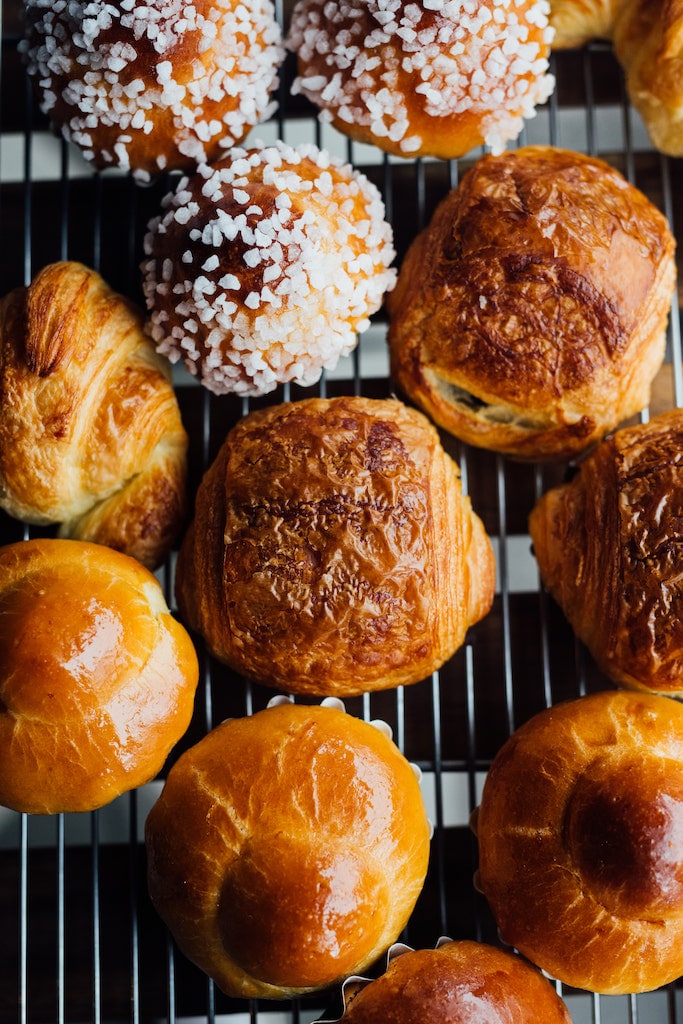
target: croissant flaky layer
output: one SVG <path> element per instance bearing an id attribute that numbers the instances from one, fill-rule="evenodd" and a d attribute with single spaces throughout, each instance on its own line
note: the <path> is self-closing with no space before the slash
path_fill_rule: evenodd
<path id="1" fill-rule="evenodd" d="M 652 142 L 660 151 L 673 156 L 683 156 L 683 0 L 551 0 L 551 23 L 555 31 L 552 47 L 558 49 L 580 46 L 599 37 L 612 39 L 615 54 L 625 73 L 627 93 L 631 103 L 641 116 Z"/>
<path id="2" fill-rule="evenodd" d="M 614 681 L 629 687 L 683 696 L 683 526 L 680 510 L 683 499 L 683 411 L 676 409 L 653 418 L 649 423 L 618 431 L 585 460 L 572 481 L 546 493 L 533 509 L 528 523 L 542 581 L 558 602 L 578 636 L 584 641 L 601 669 Z"/>
<path id="3" fill-rule="evenodd" d="M 481 158 L 439 205 L 427 227 L 413 241 L 400 268 L 397 285 L 388 297 L 391 368 L 399 387 L 447 430 L 469 443 L 523 458 L 564 459 L 573 457 L 648 404 L 652 379 L 661 365 L 676 274 L 674 239 L 665 218 L 647 197 L 605 162 L 572 151 L 542 145 Z"/>
<path id="4" fill-rule="evenodd" d="M 657 988 L 679 977 L 683 969 L 683 862 L 680 855 L 683 826 L 683 705 L 667 697 L 614 689 L 560 704 L 536 715 L 519 728 L 498 753 L 487 776 L 479 808 L 473 820 L 479 847 L 479 886 L 487 898 L 504 939 L 555 978 L 576 987 L 604 993 L 637 993 Z"/>
<path id="5" fill-rule="evenodd" d="M 61 536 L 106 544 L 130 554 L 152 568 L 159 564 L 168 552 L 184 518 L 187 438 L 166 365 L 142 330 L 142 314 L 108 286 L 97 273 L 75 262 L 59 262 L 45 267 L 27 288 L 15 289 L 0 302 L 0 506 L 11 515 L 34 524 L 61 524 Z"/>
<path id="6" fill-rule="evenodd" d="M 463 641 L 467 628 L 490 610 L 496 573 L 490 541 L 462 491 L 457 466 L 442 448 L 437 432 L 423 415 L 394 400 L 343 397 L 286 403 L 251 413 L 232 429 L 198 490 L 194 520 L 181 547 L 176 576 L 177 603 L 186 621 L 204 636 L 212 652 L 246 676 L 290 692 L 346 695 L 422 680 L 445 661 Z"/>

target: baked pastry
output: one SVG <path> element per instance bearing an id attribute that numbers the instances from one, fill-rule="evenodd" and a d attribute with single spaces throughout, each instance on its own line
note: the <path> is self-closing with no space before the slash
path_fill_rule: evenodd
<path id="1" fill-rule="evenodd" d="M 212 653 L 243 675 L 286 692 L 344 696 L 416 682 L 430 675 L 462 644 L 468 627 L 488 613 L 494 596 L 495 568 L 490 540 L 461 488 L 458 468 L 442 447 L 437 432 L 423 415 L 397 401 L 342 397 L 285 403 L 249 413 L 230 432 L 197 492 L 194 520 L 183 540 L 176 568 L 176 597 L 182 618 L 204 637 Z"/>
<path id="2" fill-rule="evenodd" d="M 612 35 L 618 10 L 623 5 L 623 0 L 550 0 L 550 22 L 554 32 L 552 43 L 552 50 L 580 47 L 597 38 L 610 39 Z"/>
<path id="3" fill-rule="evenodd" d="M 676 0 L 654 3 L 649 0 L 622 0 L 614 31 L 614 50 L 626 74 L 627 90 L 631 103 L 641 115 L 653 143 L 660 151 L 673 156 L 683 156 L 683 2 Z"/>
<path id="4" fill-rule="evenodd" d="M 460 157 L 482 143 L 499 152 L 522 131 L 524 119 L 535 116 L 536 106 L 547 100 L 554 88 L 554 78 L 548 74 L 548 55 L 552 33 L 548 24 L 548 0 L 478 0 L 466 6 L 442 0 L 420 4 L 399 0 L 390 4 L 380 0 L 343 0 L 337 4 L 318 0 L 301 0 L 294 7 L 286 43 L 297 56 L 298 74 L 291 87 L 294 94 L 302 94 L 320 109 L 320 118 L 353 139 L 376 145 L 384 151 L 403 157 L 428 155 L 444 158 Z"/>
<path id="5" fill-rule="evenodd" d="M 153 568 L 160 564 L 168 553 L 184 519 L 187 439 L 166 362 L 155 353 L 153 344 L 143 331 L 143 313 L 111 290 L 97 273 L 75 262 L 58 262 L 40 270 L 28 288 L 14 289 L 0 303 L 0 506 L 10 515 L 34 524 L 61 524 L 59 536 L 98 542 L 122 550 Z"/>
<path id="6" fill-rule="evenodd" d="M 352 979 L 346 987 L 344 1014 L 338 1019 L 346 1024 L 376 1024 L 381 1021 L 393 1024 L 530 1024 L 541 1021 L 545 1024 L 571 1024 L 571 1019 L 563 1001 L 540 972 L 516 955 L 484 943 L 464 940 L 443 942 L 435 949 L 414 950 L 399 946 L 391 950 L 387 971 L 365 985 Z"/>
<path id="7" fill-rule="evenodd" d="M 156 578 L 136 560 L 99 544 L 50 538 L 24 541 L 0 547 L 0 803 L 17 811 L 50 814 L 66 811 L 91 811 L 153 778 L 162 768 L 167 755 L 189 726 L 198 676 L 197 656 L 186 630 L 171 616 Z"/>
<path id="8" fill-rule="evenodd" d="M 587 646 L 601 670 L 615 682 L 627 687 L 683 697 L 683 594 L 680 555 L 683 536 L 679 509 L 683 492 L 683 469 L 679 463 L 683 438 L 683 410 L 675 409 L 652 418 L 648 423 L 620 430 L 600 445 L 580 466 L 572 481 L 544 493 L 530 514 L 529 529 L 541 579 L 559 604 L 577 635 Z"/>
<path id="9" fill-rule="evenodd" d="M 212 166 L 203 168 L 190 180 L 184 179 L 164 201 L 164 212 L 150 223 L 146 239 L 143 284 L 150 316 L 150 331 L 163 354 L 173 361 L 180 359 L 213 393 L 264 394 L 289 381 L 310 385 L 352 350 L 395 280 L 393 239 L 379 191 L 364 175 L 314 146 L 291 147 L 279 141 L 273 145 L 234 150 Z"/>
<path id="10" fill-rule="evenodd" d="M 575 987 L 608 994 L 644 992 L 664 985 L 683 975 L 683 860 L 680 849 L 683 832 L 683 705 L 666 697 L 622 691 L 605 691 L 562 704 L 538 714 L 519 728 L 497 754 L 486 779 L 474 825 L 479 845 L 478 885 L 486 896 L 504 939 L 556 979 Z"/>
<path id="11" fill-rule="evenodd" d="M 42 0 L 26 0 L 26 38 L 21 44 L 29 75 L 33 77 L 42 110 L 66 139 L 74 143 L 96 167 L 132 170 L 135 178 L 144 182 L 168 169 L 188 169 L 221 156 L 225 149 L 240 143 L 253 127 L 271 116 L 277 105 L 271 98 L 278 81 L 278 69 L 284 56 L 280 29 L 271 0 L 220 0 L 216 3 L 200 0 L 185 5 L 176 0 L 150 0 L 111 4 L 103 0 L 70 0 L 69 4 Z"/>
<path id="12" fill-rule="evenodd" d="M 397 286 L 388 298 L 391 369 L 400 389 L 444 428 L 468 443 L 525 459 L 571 459 L 620 423 L 648 405 L 652 380 L 664 359 L 666 326 L 675 284 L 674 240 L 664 215 L 619 173 L 601 160 L 553 147 L 532 146 L 480 159 L 440 204 L 427 227 L 413 241 L 400 268 Z"/>
<path id="13" fill-rule="evenodd" d="M 428 863 L 430 828 L 417 778 L 410 764 L 383 731 L 334 707 L 306 707 L 285 701 L 248 717 L 226 721 L 179 758 L 170 772 L 161 795 L 148 816 L 145 833 L 150 898 L 184 954 L 206 972 L 228 994 L 243 997 L 285 998 L 321 988 L 370 965 L 390 946 L 405 925 L 423 886 Z"/>

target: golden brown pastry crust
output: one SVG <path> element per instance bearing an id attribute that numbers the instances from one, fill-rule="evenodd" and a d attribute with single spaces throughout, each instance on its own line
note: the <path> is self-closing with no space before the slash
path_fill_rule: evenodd
<path id="1" fill-rule="evenodd" d="M 245 997 L 283 998 L 324 987 L 370 965 L 390 946 L 405 925 L 423 885 L 428 863 L 430 830 L 417 778 L 398 748 L 378 728 L 331 707 L 307 707 L 284 702 L 246 718 L 226 721 L 178 759 L 147 821 L 148 882 L 152 901 L 182 950 L 229 994 Z"/>
<path id="2" fill-rule="evenodd" d="M 246 676 L 286 692 L 346 695 L 420 681 L 443 663 L 463 641 L 467 629 L 491 608 L 496 571 L 489 539 L 461 489 L 457 467 L 443 449 L 436 431 L 423 415 L 397 401 L 344 397 L 286 403 L 250 413 L 232 429 L 198 490 L 194 520 L 181 546 L 176 573 L 176 593 L 181 616 L 204 637 L 212 653 Z"/>
<path id="3" fill-rule="evenodd" d="M 529 529 L 542 580 L 562 608 L 577 635 L 582 639 L 603 671 L 615 682 L 629 687 L 683 696 L 683 590 L 680 577 L 680 554 L 683 538 L 679 511 L 683 494 L 683 474 L 679 456 L 683 443 L 683 411 L 676 409 L 653 418 L 649 423 L 621 430 L 602 443 L 582 464 L 573 480 L 544 494 L 530 514 Z"/>
<path id="4" fill-rule="evenodd" d="M 142 329 L 142 314 L 109 288 L 98 274 L 76 262 L 57 262 L 41 270 L 28 288 L 14 289 L 0 303 L 0 506 L 14 517 L 36 524 L 61 523 L 61 536 L 106 544 L 132 555 L 151 568 L 160 564 L 170 549 L 184 519 L 187 439 L 167 367 Z"/>
<path id="5" fill-rule="evenodd" d="M 662 152 L 675 156 L 683 156 L 683 0 L 661 0 L 655 3 L 650 0 L 622 0 L 615 26 L 614 39 L 615 52 L 625 71 L 630 101 L 640 114 L 655 146 Z"/>
<path id="6" fill-rule="evenodd" d="M 189 726 L 198 676 L 197 656 L 186 630 L 171 616 L 156 578 L 135 560 L 104 546 L 70 540 L 36 539 L 0 547 L 0 803 L 19 811 L 51 814 L 64 811 L 90 811 L 153 778 L 162 768 L 167 755 Z"/>
<path id="7" fill-rule="evenodd" d="M 554 30 L 552 50 L 579 47 L 596 38 L 611 39 L 618 11 L 625 0 L 550 0 L 550 22 Z"/>
<path id="8" fill-rule="evenodd" d="M 271 0 L 224 0 L 219 4 L 196 0 L 191 5 L 172 0 L 147 0 L 146 4 L 112 5 L 103 0 L 74 0 L 58 7 L 44 0 L 26 0 L 26 40 L 21 44 L 29 73 L 33 77 L 41 108 L 67 140 L 73 142 L 96 167 L 128 169 L 142 182 L 171 169 L 193 170 L 197 165 L 217 159 L 228 148 L 239 143 L 255 125 L 268 118 L 277 107 L 271 96 L 278 82 L 277 70 L 284 57 L 279 27 Z"/>
<path id="9" fill-rule="evenodd" d="M 385 151 L 403 157 L 429 155 L 444 158 L 459 157 L 483 143 L 499 151 L 522 130 L 524 118 L 534 117 L 536 105 L 545 102 L 554 88 L 554 78 L 547 73 L 551 37 L 546 0 L 517 0 L 513 5 L 480 0 L 466 7 L 445 2 L 388 4 L 374 0 L 341 0 L 331 4 L 321 0 L 299 0 L 293 10 L 287 44 L 297 54 L 298 74 L 291 91 L 305 95 L 321 110 L 321 119 L 355 140 L 373 144 Z"/>
<path id="10" fill-rule="evenodd" d="M 541 973 L 518 956 L 486 944 L 472 941 L 449 941 L 432 950 L 408 950 L 392 957 L 385 973 L 358 990 L 352 997 L 341 1019 L 346 1024 L 495 1024 L 571 1024 L 570 1016 L 563 1002 Z"/>
<path id="11" fill-rule="evenodd" d="M 665 218 L 644 195 L 604 162 L 574 152 L 536 145 L 479 160 L 440 204 L 427 228 L 414 240 L 401 266 L 397 286 L 388 297 L 391 367 L 398 386 L 440 425 L 467 442 L 522 458 L 563 459 L 574 457 L 649 402 L 651 380 L 663 361 L 666 326 L 675 284 L 674 240 Z"/>
<path id="12" fill-rule="evenodd" d="M 523 725 L 500 750 L 488 774 L 474 825 L 479 843 L 479 882 L 505 939 L 544 970 L 569 985 L 608 994 L 643 992 L 665 985 L 683 973 L 683 861 L 680 855 L 683 824 L 683 705 L 666 697 L 615 690 L 592 695 L 544 711 Z"/>

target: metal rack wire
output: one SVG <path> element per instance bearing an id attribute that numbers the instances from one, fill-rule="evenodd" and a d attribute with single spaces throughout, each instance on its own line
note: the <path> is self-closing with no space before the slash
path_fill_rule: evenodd
<path id="1" fill-rule="evenodd" d="M 246 1002 L 227 998 L 178 953 L 148 903 L 142 837 L 144 818 L 161 785 L 161 779 L 93 814 L 36 818 L 0 811 L 0 1023 L 51 1024 L 223 1021 L 285 1024 L 312 1021 L 329 1005 L 330 995 L 291 1003 Z M 404 939 L 415 945 L 433 945 L 441 934 L 497 942 L 494 923 L 472 884 L 477 852 L 467 822 L 491 759 L 512 730 L 545 705 L 607 685 L 539 584 L 528 541 L 526 519 L 533 502 L 563 473 L 563 467 L 521 466 L 495 454 L 473 451 L 444 436 L 444 443 L 460 464 L 464 484 L 495 543 L 498 563 L 497 595 L 492 613 L 469 633 L 466 644 L 440 672 L 412 687 L 347 701 L 351 713 L 389 721 L 399 747 L 422 768 L 426 798 L 436 827 L 429 876 Z M 19 0 L 9 0 L 2 13 L 2 64 L 0 68 L 0 293 L 27 282 L 40 267 L 56 259 L 77 259 L 99 270 L 113 287 L 140 302 L 138 267 L 144 228 L 169 186 L 168 178 L 143 189 L 122 175 L 93 173 L 68 146 L 49 134 L 15 50 L 20 31 Z M 666 212 L 675 234 L 683 238 L 683 161 L 666 159 L 652 150 L 640 122 L 626 101 L 622 76 L 607 44 L 553 57 L 558 89 L 519 142 L 544 142 L 600 155 L 619 168 Z M 318 123 L 311 109 L 288 95 L 288 71 L 284 73 L 277 118 L 254 134 L 317 142 L 349 159 L 381 187 L 394 228 L 398 260 L 446 191 L 455 186 L 469 161 L 400 161 L 342 139 Z M 179 374 L 175 384 L 190 439 L 191 490 L 232 424 L 251 407 L 245 400 L 213 397 Z M 683 1021 L 683 994 L 677 985 L 647 996 L 606 998 L 561 989 L 575 1024 L 676 1024 Z M 202 672 L 195 719 L 172 759 L 225 716 L 251 713 L 266 704 L 272 693 L 239 679 L 200 650 Z M 354 354 L 312 392 L 386 395 L 391 392 L 381 314 Z M 683 396 L 680 309 L 673 304 L 666 365 L 656 384 L 653 410 L 680 404 Z M 38 532 L 0 516 L 0 543 L 18 540 Z M 159 574 L 172 603 L 173 560 Z M 269 397 L 269 402 L 304 396 L 292 385 Z"/>

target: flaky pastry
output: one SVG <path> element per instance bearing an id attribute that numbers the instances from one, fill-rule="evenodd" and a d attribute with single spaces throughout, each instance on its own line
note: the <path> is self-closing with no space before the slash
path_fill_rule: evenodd
<path id="1" fill-rule="evenodd" d="M 153 569 L 164 560 L 183 522 L 186 503 L 185 487 L 187 439 L 166 362 L 156 354 L 151 340 L 143 333 L 143 313 L 110 289 L 97 273 L 76 262 L 60 262 L 48 266 L 38 273 L 28 288 L 15 289 L 0 302 L 0 507 L 14 517 L 36 524 L 60 524 L 60 536 L 102 543 L 124 551 Z"/>
<path id="2" fill-rule="evenodd" d="M 439 667 L 462 644 L 467 629 L 489 611 L 494 595 L 495 569 L 491 544 L 461 487 L 458 468 L 442 447 L 437 432 L 423 415 L 395 400 L 340 397 L 285 403 L 249 413 L 229 433 L 197 493 L 194 520 L 184 538 L 177 563 L 176 595 L 183 620 L 202 635 L 213 653 L 245 676 L 287 692 L 341 696 L 417 682 Z"/>
<path id="3" fill-rule="evenodd" d="M 577 47 L 597 38 L 611 39 L 617 12 L 625 0 L 550 0 L 550 22 L 554 30 L 552 45 L 553 50 Z"/>
<path id="4" fill-rule="evenodd" d="M 607 994 L 636 993 L 661 987 L 683 974 L 683 705 L 666 697 L 622 691 L 605 691 L 552 707 L 523 724 L 499 751 L 486 778 L 480 806 L 473 820 L 479 847 L 478 885 L 486 897 L 504 939 L 550 975 L 571 986 Z"/>
<path id="5" fill-rule="evenodd" d="M 385 732 L 332 706 L 308 707 L 284 701 L 246 718 L 227 720 L 181 756 L 170 771 L 161 796 L 148 815 L 145 836 L 148 859 L 148 885 L 153 904 L 170 929 L 181 950 L 229 994 L 242 997 L 290 998 L 331 984 L 372 964 L 394 942 L 406 923 L 424 884 L 429 856 L 430 827 L 415 771 Z"/>
<path id="6" fill-rule="evenodd" d="M 656 416 L 648 422 L 616 432 L 583 461 L 572 480 L 544 494 L 530 513 L 529 529 L 542 580 L 601 669 L 611 679 L 624 686 L 683 696 L 683 588 L 681 580 L 683 473 L 679 457 L 683 444 L 683 410 L 676 409 Z"/>
<path id="7" fill-rule="evenodd" d="M 50 538 L 23 541 L 0 548 L 0 803 L 17 811 L 46 814 L 91 811 L 157 776 L 170 752 L 189 726 L 198 676 L 198 660 L 188 633 L 171 615 L 158 580 L 136 560 L 99 544 Z"/>
<path id="8" fill-rule="evenodd" d="M 396 289 L 388 296 L 391 369 L 399 388 L 444 428 L 468 443 L 526 459 L 569 459 L 648 404 L 651 383 L 664 358 L 666 328 L 676 281 L 675 242 L 665 217 L 648 198 L 605 162 L 574 152 L 547 146 L 532 146 L 480 159 L 439 205 L 429 224 L 413 241 L 400 268 Z"/>

